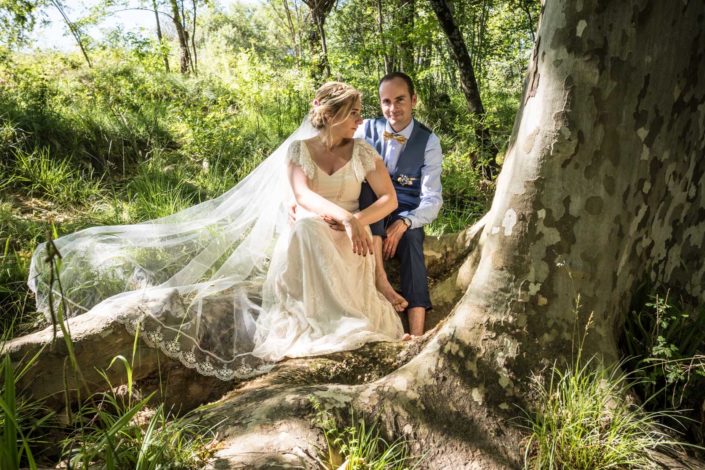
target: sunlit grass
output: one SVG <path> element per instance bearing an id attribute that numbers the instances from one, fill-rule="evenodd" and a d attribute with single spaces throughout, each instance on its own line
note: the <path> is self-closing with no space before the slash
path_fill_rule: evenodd
<path id="1" fill-rule="evenodd" d="M 319 462 L 323 468 L 330 469 L 344 468 L 350 470 L 404 470 L 416 468 L 421 462 L 422 458 L 411 455 L 408 442 L 402 438 L 388 443 L 381 435 L 380 429 L 376 423 L 369 424 L 351 412 L 350 425 L 340 428 L 333 415 L 322 407 L 321 403 L 314 397 L 310 397 L 310 401 L 315 411 L 314 424 L 323 432 L 327 448 L 321 450 Z"/>
<path id="2" fill-rule="evenodd" d="M 86 204 L 92 199 L 100 195 L 100 182 L 94 179 L 91 170 L 83 172 L 78 171 L 68 159 L 59 159 L 52 156 L 48 148 L 41 148 L 28 153 L 21 150 L 14 151 L 13 159 L 14 163 L 12 171 L 8 176 L 7 182 L 21 189 L 26 194 L 32 196 L 42 196 L 59 203 L 66 204 Z"/>
<path id="3" fill-rule="evenodd" d="M 533 376 L 530 386 L 533 409 L 525 412 L 525 424 L 529 433 L 525 453 L 525 469 L 566 469 L 583 470 L 621 468 L 649 468 L 655 465 L 651 458 L 651 452 L 682 450 L 686 444 L 677 439 L 679 432 L 663 423 L 667 420 L 678 425 L 682 419 L 679 413 L 667 410 L 651 411 L 635 401 L 633 392 L 635 372 L 624 372 L 622 363 L 606 365 L 594 357 L 584 361 L 582 355 L 585 338 L 592 323 L 591 315 L 579 340 L 575 346 L 575 357 L 572 363 L 563 367 L 555 362 L 548 373 Z M 575 308 L 576 318 L 580 303 L 578 295 Z"/>
<path id="4" fill-rule="evenodd" d="M 583 470 L 618 468 L 645 468 L 653 464 L 648 452 L 681 445 L 673 436 L 674 432 L 660 422 L 665 415 L 674 418 L 676 414 L 665 412 L 650 412 L 628 399 L 629 385 L 619 366 L 606 367 L 593 360 L 580 367 L 563 370 L 553 367 L 547 385 L 539 379 L 534 380 L 531 387 L 538 400 L 538 408 L 527 418 L 530 435 L 526 448 L 525 469 L 567 469 Z"/>

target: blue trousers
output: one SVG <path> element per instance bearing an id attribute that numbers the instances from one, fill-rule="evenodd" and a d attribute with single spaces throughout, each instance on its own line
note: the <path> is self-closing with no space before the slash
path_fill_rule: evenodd
<path id="1" fill-rule="evenodd" d="M 428 310 L 432 308 L 429 292 L 427 275 L 423 252 L 424 232 L 422 227 L 407 230 L 401 238 L 396 251 L 395 256 L 400 262 L 401 294 L 409 303 L 408 308 L 423 307 Z M 400 213 L 414 208 L 398 207 L 394 212 L 384 219 L 369 225 L 374 236 L 386 237 L 386 227 L 400 218 Z M 364 209 L 374 203 L 378 198 L 369 185 L 365 182 L 362 186 L 360 198 L 360 210 Z"/>

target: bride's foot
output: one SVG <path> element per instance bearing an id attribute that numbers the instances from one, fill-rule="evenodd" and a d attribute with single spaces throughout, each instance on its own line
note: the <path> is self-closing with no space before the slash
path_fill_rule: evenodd
<path id="1" fill-rule="evenodd" d="M 402 312 L 406 309 L 408 305 L 408 301 L 398 294 L 391 285 L 386 277 L 382 278 L 377 276 L 376 281 L 376 287 L 379 292 L 391 303 L 396 312 Z"/>

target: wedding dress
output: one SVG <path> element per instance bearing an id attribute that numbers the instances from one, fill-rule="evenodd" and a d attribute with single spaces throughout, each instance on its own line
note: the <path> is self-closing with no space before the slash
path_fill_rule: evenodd
<path id="1" fill-rule="evenodd" d="M 390 302 L 375 288 L 375 256 L 359 256 L 352 251 L 352 244 L 345 232 L 333 230 L 318 216 L 299 207 L 295 224 L 285 250 L 278 250 L 270 269 L 271 283 L 275 293 L 264 297 L 273 300 L 273 305 L 267 305 L 257 324 L 254 354 L 265 359 L 276 360 L 285 356 L 292 357 L 307 356 L 357 348 L 365 342 L 400 339 L 403 334 L 401 322 Z M 313 162 L 305 142 L 297 141 L 290 146 L 289 159 L 302 168 L 310 181 L 311 189 L 328 200 L 351 212 L 357 212 L 360 192 L 366 173 L 374 169 L 377 152 L 364 139 L 355 139 L 351 161 L 330 176 Z"/>
<path id="2" fill-rule="evenodd" d="M 245 179 L 221 196 L 163 218 L 132 225 L 93 227 L 60 237 L 53 242 L 62 259 L 48 257 L 48 244 L 39 244 L 31 261 L 28 285 L 36 295 L 37 309 L 48 317 L 61 312 L 66 319 L 83 313 L 116 319 L 145 342 L 200 373 L 225 380 L 250 377 L 268 371 L 282 358 L 322 354 L 355 348 L 366 342 L 400 339 L 403 328 L 392 306 L 375 290 L 373 257 L 355 255 L 345 233 L 332 230 L 323 221 L 299 207 L 296 224 L 291 228 L 287 211 L 294 198 L 285 172 L 290 159 L 301 166 L 312 182 L 312 189 L 348 210 L 357 211 L 357 196 L 366 173 L 374 166 L 375 150 L 363 141 L 355 141 L 352 160 L 331 176 L 318 169 L 301 141 L 317 133 L 307 121 Z M 59 273 L 60 286 L 51 272 Z"/>

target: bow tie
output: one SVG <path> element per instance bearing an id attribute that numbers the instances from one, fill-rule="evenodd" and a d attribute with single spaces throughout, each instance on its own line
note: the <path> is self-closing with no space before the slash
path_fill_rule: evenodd
<path id="1" fill-rule="evenodd" d="M 401 144 L 404 144 L 407 140 L 407 138 L 400 134 L 395 133 L 391 133 L 385 130 L 383 136 L 385 140 L 395 139 L 393 140 L 395 140 Z"/>

